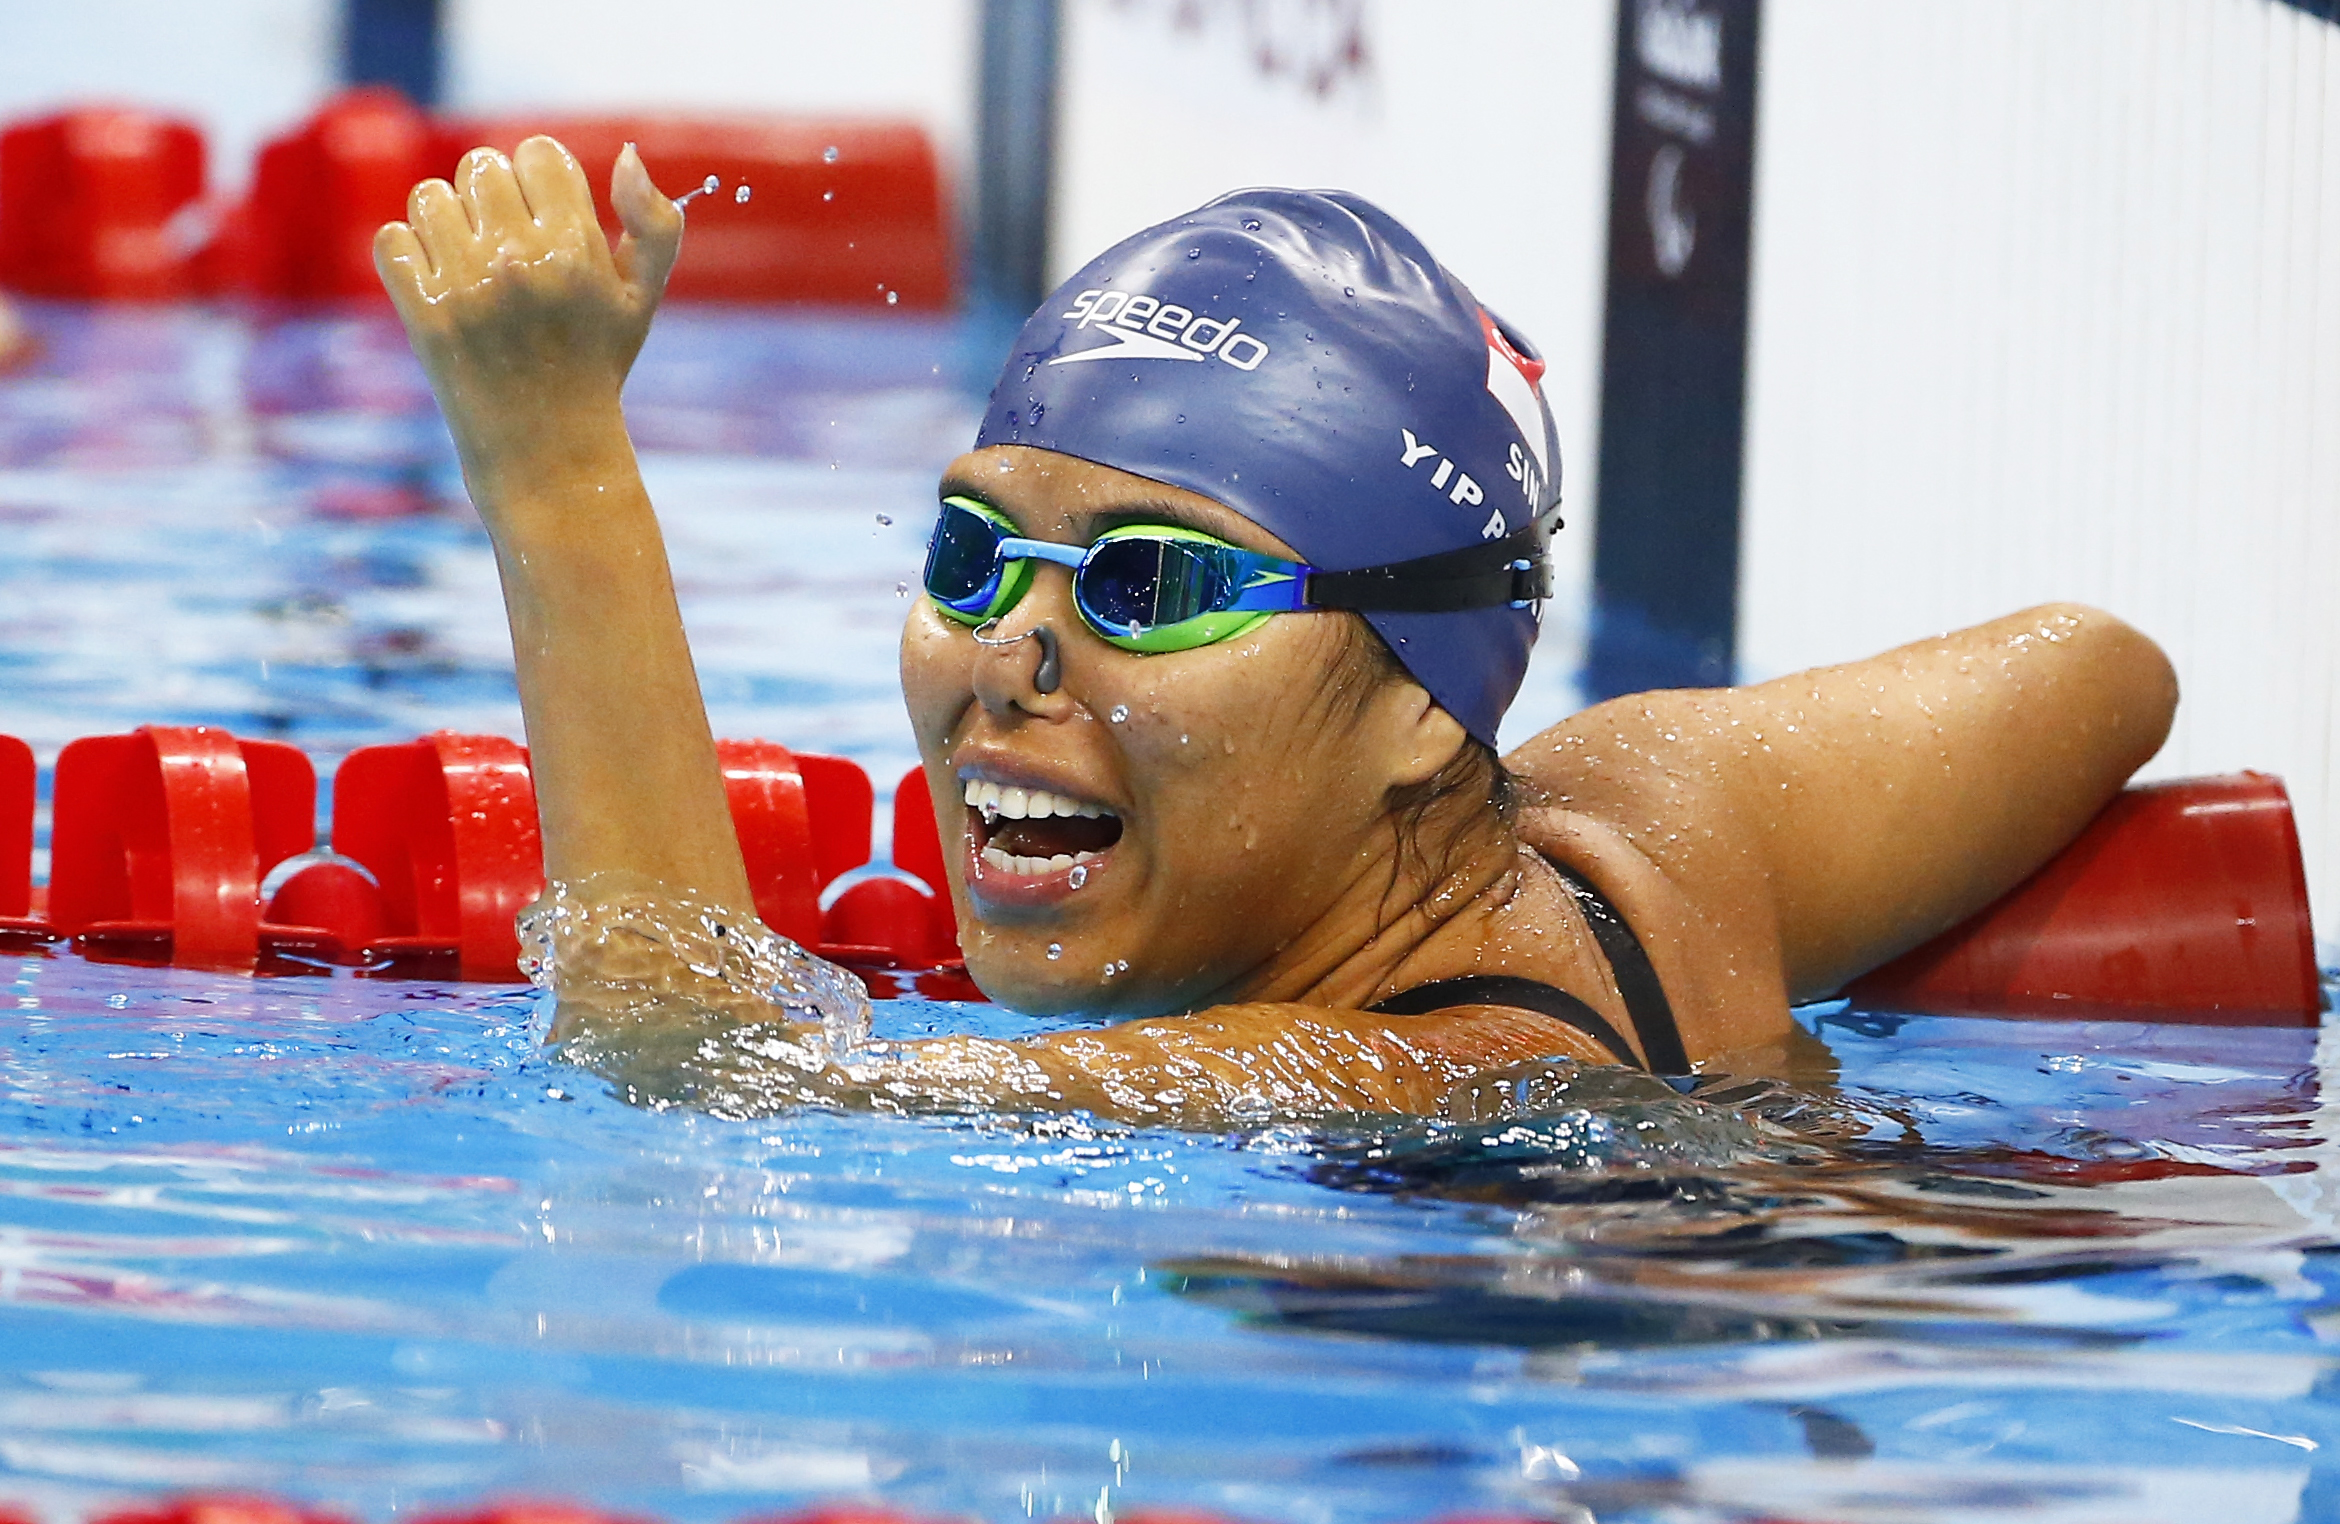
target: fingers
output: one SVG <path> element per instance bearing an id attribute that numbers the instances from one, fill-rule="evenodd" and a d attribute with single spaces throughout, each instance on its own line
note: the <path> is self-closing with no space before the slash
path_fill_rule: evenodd
<path id="1" fill-rule="evenodd" d="M 551 230 L 599 234 L 599 223 L 587 178 L 577 161 L 564 145 L 549 136 L 537 135 L 520 142 L 513 156 L 512 167 L 528 209 L 539 225 Z"/>
<path id="2" fill-rule="evenodd" d="M 452 186 L 443 179 L 429 179 L 418 183 L 410 193 L 406 222 L 417 239 L 431 274 L 443 282 L 477 264 L 473 234 L 468 214 Z"/>
<path id="3" fill-rule="evenodd" d="M 431 264 L 422 243 L 411 226 L 403 222 L 390 222 L 378 229 L 373 243 L 373 256 L 378 276 L 403 317 L 436 294 Z"/>
<path id="4" fill-rule="evenodd" d="M 457 169 L 456 184 L 475 234 L 484 248 L 495 249 L 514 243 L 531 244 L 534 220 L 528 203 L 523 195 L 511 160 L 495 149 L 483 147 L 467 152 Z"/>
<path id="5" fill-rule="evenodd" d="M 684 220 L 681 210 L 654 185 L 633 144 L 628 143 L 618 157 L 612 173 L 611 200 L 624 230 L 615 253 L 618 274 L 653 301 L 660 295 L 679 252 Z"/>

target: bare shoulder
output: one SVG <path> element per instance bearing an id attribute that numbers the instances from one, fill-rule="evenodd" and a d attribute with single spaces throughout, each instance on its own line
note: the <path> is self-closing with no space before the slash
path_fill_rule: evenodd
<path id="1" fill-rule="evenodd" d="M 2169 664 L 2149 638 L 2111 615 L 2076 604 L 2051 604 L 1849 662 L 1742 688 L 1646 692 L 1595 705 L 1542 733 L 1505 759 L 1536 800 L 1520 821 L 1524 840 L 1601 889 L 1639 934 L 1676 1008 L 1692 1057 L 1767 1041 L 1788 1023 L 1788 1002 L 1816 997 L 1947 928 L 2013 887 L 2079 832 L 2164 740 L 2177 696 Z"/>

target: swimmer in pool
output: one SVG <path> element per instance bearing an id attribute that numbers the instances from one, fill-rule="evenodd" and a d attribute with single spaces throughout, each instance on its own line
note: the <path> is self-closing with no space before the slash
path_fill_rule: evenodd
<path id="1" fill-rule="evenodd" d="M 948 1037 L 908 1046 L 879 1077 L 824 1075 L 808 1091 L 879 1103 L 1070 1109 L 1173 1124 L 1353 1111 L 1430 1113 L 1475 1075 L 1555 1055 L 1670 1072 L 1761 1064 L 1792 1035 L 1789 1003 L 1819 997 L 1992 902 L 2065 845 L 2162 744 L 2177 697 L 2171 666 L 2146 637 L 2101 611 L 2054 604 L 1855 662 L 1743 688 L 1648 693 L 1590 707 L 1500 758 L 1493 742 L 1534 640 L 1561 470 L 1534 354 L 1384 212 L 1340 193 L 1241 191 L 1122 242 L 1073 276 L 1024 326 L 968 452 L 945 471 L 923 588 L 901 637 L 901 682 L 944 839 L 968 972 L 989 995 L 1021 1011 L 1107 1019 L 1019 1043 Z M 646 901 L 692 908 L 739 947 L 755 918 L 658 529 L 627 435 L 619 395 L 680 247 L 684 217 L 628 148 L 612 175 L 622 238 L 604 240 L 578 163 L 541 136 L 415 187 L 407 220 L 380 231 L 376 260 L 447 417 L 471 495 L 496 545 L 552 880 L 572 915 L 554 963 L 566 1029 L 699 1065 L 699 1102 L 755 1110 L 751 1033 L 795 1031 L 760 991 L 709 974 L 708 939 L 593 933 L 599 906 L 633 927 Z"/>

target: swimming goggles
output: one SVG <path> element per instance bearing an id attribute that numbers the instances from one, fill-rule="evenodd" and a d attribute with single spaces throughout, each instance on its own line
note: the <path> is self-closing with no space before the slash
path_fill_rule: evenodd
<path id="1" fill-rule="evenodd" d="M 1120 649 L 1151 654 L 1191 649 L 1244 635 L 1275 613 L 1338 609 L 1372 612 L 1443 612 L 1499 606 L 1525 607 L 1551 594 L 1545 544 L 1560 525 L 1556 510 L 1499 540 L 1388 565 L 1335 573 L 1245 549 L 1180 526 L 1136 524 L 1109 529 L 1086 548 L 1026 538 L 1004 514 L 972 497 L 944 498 L 925 568 L 925 589 L 942 614 L 976 627 L 1011 612 L 1031 586 L 1037 561 L 1071 569 L 1075 607 L 1092 632 Z"/>

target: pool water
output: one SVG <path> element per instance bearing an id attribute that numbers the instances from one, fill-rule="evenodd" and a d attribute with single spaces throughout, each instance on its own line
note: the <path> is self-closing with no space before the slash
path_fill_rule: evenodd
<path id="1" fill-rule="evenodd" d="M 1327 1125 L 1198 1136 L 1092 1124 L 797 1114 L 748 1122 L 628 1106 L 540 1048 L 544 1012 L 519 988 L 129 969 L 28 947 L 0 959 L 0 1497 L 65 1520 L 122 1495 L 216 1486 L 281 1490 L 376 1518 L 499 1495 L 555 1496 L 692 1521 L 852 1495 L 1004 1522 L 1182 1503 L 1297 1524 L 1497 1512 L 1559 1520 L 2275 1521 L 2340 1517 L 2340 1246 L 2334 1051 L 2313 1031 L 1904 1018 L 1830 1004 L 1800 1013 L 1834 1084 L 1726 1085 L 1477 1123 Z M 382 313 L 294 317 L 43 307 L 44 363 L 0 384 L 0 726 L 40 748 L 153 720 L 292 738 L 320 758 L 440 726 L 518 732 L 493 572 L 418 379 Z M 970 430 L 968 333 L 949 324 L 680 311 L 661 323 L 629 401 L 668 528 L 718 730 L 857 756 L 883 781 L 910 764 L 891 650 L 938 468 Z M 1039 1030 L 996 1006 L 880 1002 L 879 1036 Z M 1547 661 L 1527 716 L 1557 714 L 1566 675 Z"/>

